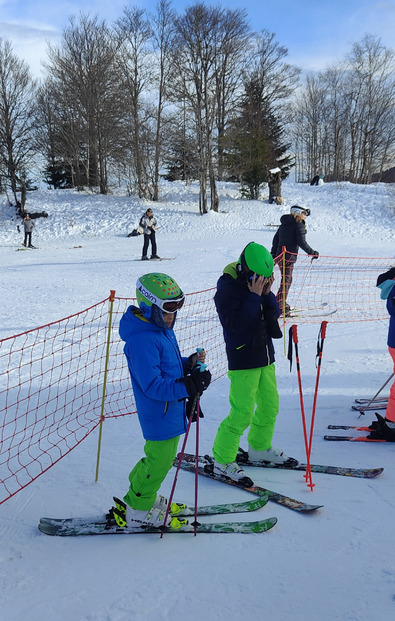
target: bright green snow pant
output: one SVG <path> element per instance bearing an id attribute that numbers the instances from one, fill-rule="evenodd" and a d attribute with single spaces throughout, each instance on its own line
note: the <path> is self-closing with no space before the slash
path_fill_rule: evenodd
<path id="1" fill-rule="evenodd" d="M 127 493 L 124 497 L 124 502 L 134 509 L 139 510 L 149 510 L 154 503 L 159 489 L 168 472 L 173 464 L 177 451 L 179 436 L 161 441 L 146 441 L 144 451 L 146 456 L 140 460 L 129 474 L 130 487 Z"/>
<path id="2" fill-rule="evenodd" d="M 235 461 L 237 455 L 240 439 L 246 429 L 250 427 L 248 434 L 248 443 L 255 451 L 270 449 L 275 426 L 276 419 L 279 407 L 279 397 L 276 383 L 275 364 L 264 367 L 244 370 L 235 370 L 227 372 L 231 383 L 230 387 L 229 400 L 231 408 L 229 414 L 219 425 L 213 447 L 214 459 L 220 463 L 230 463 Z"/>

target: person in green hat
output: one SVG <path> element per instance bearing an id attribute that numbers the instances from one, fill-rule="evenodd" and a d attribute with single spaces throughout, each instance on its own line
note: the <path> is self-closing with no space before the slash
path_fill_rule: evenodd
<path id="1" fill-rule="evenodd" d="M 136 286 L 136 295 L 138 306 L 131 305 L 120 320 L 119 335 L 125 343 L 124 350 L 131 378 L 138 416 L 145 442 L 144 450 L 145 455 L 135 466 L 129 476 L 130 486 L 122 501 L 116 499 L 116 506 L 112 508 L 111 513 L 118 526 L 163 526 L 168 502 L 166 498 L 157 494 L 161 485 L 172 465 L 177 451 L 179 437 L 186 432 L 188 419 L 197 420 L 197 399 L 210 384 L 211 376 L 204 363 L 206 352 L 202 349 L 186 358 L 181 355 L 173 329 L 178 311 L 182 309 L 185 299 L 184 293 L 172 277 L 161 273 L 151 273 L 138 278 Z M 173 502 L 169 513 L 170 527 L 177 527 L 177 519 L 173 516 L 180 509 L 178 504 Z"/>
<path id="2" fill-rule="evenodd" d="M 246 485 L 253 484 L 236 461 L 240 439 L 244 432 L 248 427 L 248 456 L 251 461 L 265 461 L 287 465 L 298 464 L 297 460 L 287 457 L 282 450 L 272 448 L 271 444 L 279 405 L 279 397 L 276 384 L 274 347 L 271 339 L 282 338 L 282 333 L 277 320 L 280 315 L 279 307 L 271 288 L 273 281 L 273 258 L 268 250 L 262 245 L 252 242 L 244 248 L 238 261 L 226 266 L 217 284 L 217 290 L 214 298 L 216 307 L 223 330 L 228 362 L 228 376 L 230 380 L 230 390 L 229 395 L 230 411 L 227 417 L 219 425 L 213 446 L 214 463 L 213 472 Z"/>

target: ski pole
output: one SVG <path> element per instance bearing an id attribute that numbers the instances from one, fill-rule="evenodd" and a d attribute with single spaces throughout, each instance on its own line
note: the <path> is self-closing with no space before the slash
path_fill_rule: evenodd
<path id="1" fill-rule="evenodd" d="M 367 409 L 378 395 L 380 394 L 387 384 L 391 381 L 395 374 L 394 371 L 381 387 L 378 391 L 372 398 L 369 402 L 365 407 L 365 409 Z M 365 411 L 361 410 L 359 416 L 364 415 L 365 415 Z"/>
<path id="2" fill-rule="evenodd" d="M 195 410 L 197 415 L 196 422 L 197 426 L 196 431 L 196 443 L 195 478 L 195 512 L 194 533 L 196 537 L 196 529 L 198 524 L 197 519 L 197 493 L 198 461 L 198 454 L 199 446 L 198 441 L 199 435 L 200 401 L 200 395 L 196 394 L 193 400 L 187 428 L 182 446 L 181 451 L 178 455 L 178 462 L 174 479 L 170 494 L 167 508 L 164 521 L 164 527 L 165 527 L 173 498 L 180 468 L 184 453 Z M 197 361 L 196 366 L 200 372 L 204 371 L 208 366 L 202 362 Z M 203 348 L 198 347 L 196 351 L 199 353 L 203 351 Z M 163 536 L 164 531 L 161 532 L 161 539 Z"/>
<path id="3" fill-rule="evenodd" d="M 199 469 L 198 471 L 199 465 L 199 430 L 200 408 L 200 399 L 198 399 L 196 406 L 196 441 L 195 472 L 195 504 L 194 521 L 192 524 L 194 527 L 194 537 L 197 533 L 197 527 L 199 523 L 197 519 L 198 495 L 198 483 Z"/>
<path id="4" fill-rule="evenodd" d="M 312 492 L 314 485 L 312 479 L 308 446 L 307 433 L 303 395 L 301 379 L 300 366 L 298 347 L 298 342 L 297 325 L 293 324 L 290 329 L 290 336 L 289 334 L 290 343 L 294 342 L 298 381 L 300 401 L 302 418 L 302 423 L 305 446 L 307 463 L 306 464 L 306 473 L 304 476 L 306 482 L 310 487 Z"/>
<path id="5" fill-rule="evenodd" d="M 178 462 L 170 494 L 165 515 L 163 530 L 166 526 L 166 524 L 172 501 L 174 494 L 180 468 L 181 468 L 181 464 L 185 450 L 186 444 L 191 426 L 193 417 L 193 411 L 196 406 L 197 396 L 196 396 L 192 405 L 191 414 L 189 419 L 187 428 L 182 446 L 181 451 L 178 456 Z M 161 538 L 163 537 L 164 529 L 161 533 Z"/>
<path id="6" fill-rule="evenodd" d="M 308 449 L 309 453 L 308 459 L 310 464 L 310 459 L 312 446 L 313 432 L 315 418 L 316 406 L 318 394 L 318 389 L 322 358 L 323 347 L 326 334 L 327 324 L 329 323 L 326 321 L 322 321 L 317 342 L 317 371 L 315 389 L 311 421 L 309 443 Z"/>

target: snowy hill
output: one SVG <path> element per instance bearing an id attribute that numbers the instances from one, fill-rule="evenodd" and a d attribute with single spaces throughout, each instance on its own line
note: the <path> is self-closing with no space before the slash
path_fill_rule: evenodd
<path id="1" fill-rule="evenodd" d="M 135 415 L 104 423 L 99 482 L 94 482 L 97 442 L 96 432 L 31 485 L 0 506 L 0 605 L 4 621 L 23 618 L 29 621 L 148 621 L 154 619 L 178 621 L 205 619 L 212 621 L 275 619 L 282 621 L 392 621 L 395 609 L 394 512 L 394 444 L 332 443 L 322 440 L 329 424 L 367 424 L 375 417 L 373 412 L 360 419 L 350 407 L 356 397 L 372 397 L 392 371 L 386 346 L 387 320 L 362 324 L 329 324 L 323 355 L 312 455 L 312 462 L 359 467 L 385 467 L 384 473 L 374 481 L 313 473 L 314 491 L 309 491 L 301 473 L 276 470 L 248 471 L 257 484 L 302 500 L 325 506 L 313 515 L 302 515 L 271 502 L 252 516 L 236 516 L 241 520 L 278 516 L 278 524 L 268 533 L 249 535 L 179 535 L 124 537 L 49 538 L 39 533 L 36 523 L 43 514 L 58 517 L 102 513 L 112 504 L 112 496 L 126 492 L 129 471 L 142 454 L 143 441 Z M 287 182 L 283 186 L 284 206 L 269 205 L 266 201 L 243 201 L 235 184 L 220 184 L 220 213 L 198 214 L 198 185 L 164 184 L 159 204 L 145 203 L 123 195 L 100 196 L 68 191 L 41 191 L 28 194 L 27 210 L 48 212 L 48 219 L 37 219 L 32 241 L 39 249 L 20 251 L 22 238 L 11 210 L 0 203 L 0 258 L 2 293 L 0 339 L 80 311 L 107 297 L 111 288 L 124 297 L 134 296 L 136 277 L 156 267 L 141 262 L 142 237 L 127 237 L 149 204 L 162 227 L 157 236 L 159 254 L 175 260 L 160 263 L 160 269 L 173 275 L 187 293 L 214 287 L 224 265 L 235 259 L 250 240 L 270 246 L 276 224 L 293 203 L 310 208 L 307 238 L 310 245 L 328 256 L 393 257 L 395 253 L 395 191 L 392 184 L 357 186 L 346 183 L 312 186 Z M 290 372 L 281 341 L 276 346 L 280 410 L 273 444 L 303 461 L 305 456 L 296 372 Z M 202 399 L 201 452 L 210 453 L 217 426 L 228 411 L 228 379 L 224 377 L 214 383 Z M 314 391 L 317 326 L 300 326 L 300 355 L 306 414 L 310 416 Z M 245 500 L 249 493 L 204 479 L 199 481 L 199 504 Z M 192 474 L 180 472 L 175 498 L 193 504 L 194 486 Z M 169 494 L 173 476 L 170 472 L 161 491 Z M 193 453 L 195 439 L 191 437 L 187 449 Z"/>

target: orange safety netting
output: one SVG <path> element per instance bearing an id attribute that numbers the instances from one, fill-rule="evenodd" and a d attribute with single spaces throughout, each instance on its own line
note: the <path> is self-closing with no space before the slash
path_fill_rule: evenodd
<path id="1" fill-rule="evenodd" d="M 295 311 L 295 317 L 286 318 L 287 323 L 319 323 L 324 319 L 334 323 L 365 321 L 372 321 L 380 319 L 388 319 L 385 303 L 380 298 L 380 293 L 376 286 L 377 275 L 388 270 L 395 261 L 390 258 L 325 257 L 321 256 L 317 259 L 313 259 L 309 256 L 304 254 L 295 255 L 285 252 L 275 259 L 275 281 L 272 289 L 275 294 L 282 293 L 282 274 L 286 273 L 289 266 L 297 257 L 292 274 L 292 282 L 286 301 Z"/>
<path id="2" fill-rule="evenodd" d="M 136 408 L 122 343 L 118 334 L 119 319 L 134 299 L 116 297 L 112 291 L 110 297 L 72 316 L 0 341 L 0 504 L 26 486 L 69 452 L 93 431 L 103 419 L 135 413 Z M 308 256 L 300 256 L 295 265 L 288 303 L 298 308 L 306 309 L 298 317 L 284 319 L 289 323 L 320 323 L 323 319 L 333 322 L 368 321 L 388 318 L 385 306 L 375 286 L 377 275 L 388 269 L 392 259 L 321 257 L 313 263 Z M 214 380 L 220 377 L 228 371 L 221 326 L 217 317 L 213 300 L 215 288 L 187 295 L 183 311 L 178 314 L 176 332 L 182 354 L 187 357 L 201 345 L 207 350 L 209 366 Z M 280 272 L 275 268 L 274 292 L 280 285 Z"/>

